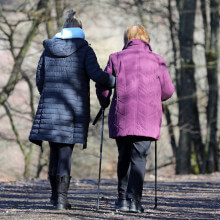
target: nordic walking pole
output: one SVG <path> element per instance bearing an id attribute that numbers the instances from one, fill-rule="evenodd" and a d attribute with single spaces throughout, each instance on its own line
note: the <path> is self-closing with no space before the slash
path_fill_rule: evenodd
<path id="1" fill-rule="evenodd" d="M 102 156 L 102 152 L 103 138 L 104 122 L 104 113 L 105 109 L 103 107 L 102 109 L 102 117 L 101 132 L 100 151 L 100 156 L 99 167 L 99 171 L 98 186 L 98 191 L 97 206 L 98 211 L 99 209 L 99 204 L 100 188 L 101 172 Z"/>
<path id="2" fill-rule="evenodd" d="M 155 204 L 154 209 L 158 208 L 157 207 L 157 141 L 155 141 Z"/>
<path id="3" fill-rule="evenodd" d="M 102 109 L 101 107 L 93 122 L 92 125 L 95 125 L 98 121 L 102 114 Z"/>

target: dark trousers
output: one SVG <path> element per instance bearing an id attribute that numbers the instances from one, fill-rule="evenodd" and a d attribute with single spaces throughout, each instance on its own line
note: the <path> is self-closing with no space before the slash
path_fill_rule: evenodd
<path id="1" fill-rule="evenodd" d="M 150 149 L 151 139 L 145 137 L 131 136 L 127 136 L 125 137 L 120 137 L 116 139 L 116 144 L 117 142 L 119 156 L 118 157 L 117 176 L 118 174 L 118 197 L 123 199 L 128 198 L 126 199 L 131 199 L 141 201 L 142 195 L 143 186 L 145 174 L 146 162 L 146 156 L 150 153 Z"/>
<path id="2" fill-rule="evenodd" d="M 70 175 L 71 167 L 71 157 L 74 145 L 73 145 L 58 143 L 49 142 L 50 148 L 50 154 L 49 171 L 49 175 L 56 176 L 58 175 L 62 177 L 63 176 L 68 176 Z"/>

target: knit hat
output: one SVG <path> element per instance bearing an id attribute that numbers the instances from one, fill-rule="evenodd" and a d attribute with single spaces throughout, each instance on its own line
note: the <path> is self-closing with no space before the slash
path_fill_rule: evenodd
<path id="1" fill-rule="evenodd" d="M 79 19 L 75 17 L 76 11 L 75 11 L 72 9 L 68 10 L 66 13 L 66 17 L 63 24 L 63 28 L 68 28 L 77 27 L 82 28 L 82 23 Z"/>

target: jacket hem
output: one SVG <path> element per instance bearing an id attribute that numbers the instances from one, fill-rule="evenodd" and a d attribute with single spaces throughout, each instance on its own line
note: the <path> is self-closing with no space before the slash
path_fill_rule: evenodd
<path id="1" fill-rule="evenodd" d="M 45 139 L 29 138 L 29 141 L 41 147 L 42 149 L 42 142 L 45 141 L 57 143 L 70 144 L 78 144 L 76 143 L 81 144 L 83 145 L 83 149 L 86 149 L 87 147 L 87 142 L 85 141 L 80 141 L 66 142 L 62 141 L 64 142 L 57 142 L 54 140 Z"/>

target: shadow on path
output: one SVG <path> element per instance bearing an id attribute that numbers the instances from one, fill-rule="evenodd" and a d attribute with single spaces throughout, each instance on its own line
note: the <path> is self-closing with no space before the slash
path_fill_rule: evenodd
<path id="1" fill-rule="evenodd" d="M 70 185 L 69 196 L 69 201 L 72 205 L 72 209 L 67 211 L 61 211 L 55 210 L 53 206 L 49 204 L 50 190 L 49 182 L 45 180 L 35 181 L 20 181 L 16 182 L 0 183 L 0 219 L 23 219 L 36 219 L 40 218 L 45 219 L 67 219 L 71 218 L 86 219 L 132 219 L 136 218 L 161 219 L 220 219 L 220 181 L 188 181 L 178 182 L 164 181 L 158 183 L 158 208 L 154 211 L 154 181 L 145 182 L 143 193 L 143 205 L 145 208 L 145 213 L 141 214 L 134 214 L 115 210 L 114 205 L 114 201 L 116 197 L 117 182 L 114 180 L 103 179 L 101 184 L 100 209 L 96 211 L 97 191 L 97 185 L 96 181 L 90 180 L 72 181 Z"/>

